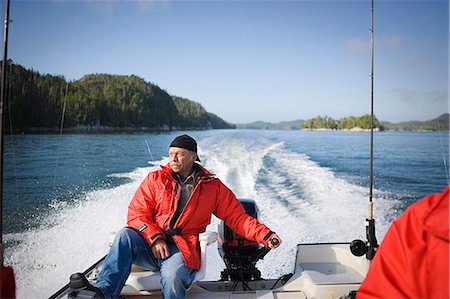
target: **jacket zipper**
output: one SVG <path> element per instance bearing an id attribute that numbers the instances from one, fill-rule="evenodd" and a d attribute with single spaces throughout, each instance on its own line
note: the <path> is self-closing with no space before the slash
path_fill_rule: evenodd
<path id="1" fill-rule="evenodd" d="M 184 212 L 190 201 L 195 190 L 196 190 L 200 180 L 200 178 L 197 178 L 195 182 L 194 181 L 194 186 L 184 208 L 179 215 L 177 220 L 172 227 L 169 228 L 175 228 L 178 223 Z M 173 217 L 175 213 L 174 213 L 171 218 L 173 218 Z M 176 211 L 176 210 L 177 209 L 173 210 Z M 178 200 L 177 203 L 178 205 Z"/>
<path id="2" fill-rule="evenodd" d="M 169 229 L 173 228 L 171 225 L 172 220 L 175 214 L 175 212 L 177 208 L 179 196 L 177 197 L 178 192 L 179 188 L 179 184 L 176 180 L 175 184 L 173 197 L 174 199 L 171 204 L 170 209 L 171 216 L 166 222 L 165 226 L 169 228 Z"/>
<path id="3" fill-rule="evenodd" d="M 213 178 L 208 178 L 198 177 L 194 183 L 194 186 L 189 198 L 188 199 L 185 206 L 183 210 L 180 214 L 177 220 L 174 224 L 173 227 L 169 227 L 172 228 L 176 227 L 181 218 L 192 197 L 192 196 L 202 181 L 207 181 Z M 173 214 L 172 217 L 174 216 Z"/>

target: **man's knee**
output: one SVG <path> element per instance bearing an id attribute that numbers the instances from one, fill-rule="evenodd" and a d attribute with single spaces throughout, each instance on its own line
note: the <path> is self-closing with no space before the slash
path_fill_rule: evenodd
<path id="1" fill-rule="evenodd" d="M 130 228 L 125 227 L 125 228 L 120 229 L 117 233 L 114 240 L 113 245 L 114 243 L 123 244 L 121 245 L 126 244 L 130 245 L 133 243 L 133 239 L 140 237 L 138 233 L 134 230 Z"/>
<path id="2" fill-rule="evenodd" d="M 125 237 L 133 236 L 137 234 L 138 233 L 134 230 L 130 228 L 126 227 L 122 228 L 118 231 L 118 232 L 116 236 Z"/>

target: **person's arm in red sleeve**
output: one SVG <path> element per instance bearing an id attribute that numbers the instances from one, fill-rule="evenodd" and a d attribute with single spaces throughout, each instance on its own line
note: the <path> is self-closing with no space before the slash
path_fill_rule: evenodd
<path id="1" fill-rule="evenodd" d="M 262 243 L 264 246 L 274 248 L 278 247 L 281 243 L 281 239 L 276 234 L 263 224 L 259 223 L 257 219 L 248 215 L 245 211 L 242 205 L 235 196 L 232 191 L 223 184 L 219 183 L 218 197 L 219 196 L 217 208 L 214 212 L 214 214 L 221 219 L 234 231 L 247 239 Z M 275 245 L 269 244 L 269 241 L 275 237 L 278 239 L 279 243 Z"/>
<path id="2" fill-rule="evenodd" d="M 151 172 L 144 180 L 136 192 L 128 208 L 127 226 L 137 230 L 144 238 L 151 247 L 155 241 L 159 239 L 165 239 L 164 233 L 159 226 L 155 223 L 153 219 L 155 212 L 155 205 L 156 207 L 154 192 L 152 174 Z"/>

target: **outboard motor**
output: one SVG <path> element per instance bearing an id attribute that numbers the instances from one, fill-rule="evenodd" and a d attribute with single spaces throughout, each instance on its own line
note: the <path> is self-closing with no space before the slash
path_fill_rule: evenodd
<path id="1" fill-rule="evenodd" d="M 219 253 L 227 267 L 221 273 L 221 281 L 244 281 L 261 280 L 261 273 L 256 267 L 256 262 L 264 257 L 270 249 L 263 246 L 255 242 L 248 240 L 232 231 L 223 221 L 221 221 L 218 228 L 219 233 L 218 244 Z M 246 199 L 239 199 L 247 214 L 255 218 L 258 218 L 258 210 L 255 201 Z"/>

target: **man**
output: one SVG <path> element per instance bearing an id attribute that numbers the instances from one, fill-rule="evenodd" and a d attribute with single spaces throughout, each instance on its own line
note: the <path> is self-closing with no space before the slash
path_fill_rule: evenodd
<path id="1" fill-rule="evenodd" d="M 132 263 L 149 270 L 160 270 L 161 274 L 162 293 L 164 298 L 184 298 L 187 290 L 190 286 L 200 265 L 199 233 L 203 232 L 210 221 L 212 213 L 224 220 L 228 226 L 240 235 L 272 248 L 278 247 L 282 241 L 275 233 L 252 217 L 246 214 L 242 206 L 230 189 L 199 164 L 196 141 L 188 135 L 182 135 L 175 138 L 169 148 L 169 163 L 160 170 L 152 172 L 146 177 L 135 194 L 128 208 L 127 228 L 122 229 L 117 235 L 108 255 L 105 260 L 103 269 L 94 286 L 87 285 L 88 289 L 96 291 L 99 297 L 118 297 L 130 273 Z M 269 240 L 279 240 L 273 245 Z"/>
<path id="2" fill-rule="evenodd" d="M 442 193 L 430 195 L 410 206 L 405 213 L 393 222 L 377 252 L 365 279 L 357 293 L 356 299 L 364 299 L 387 298 L 391 299 L 404 298 L 436 298 L 446 299 L 450 298 L 449 285 L 449 225 L 449 186 Z"/>

